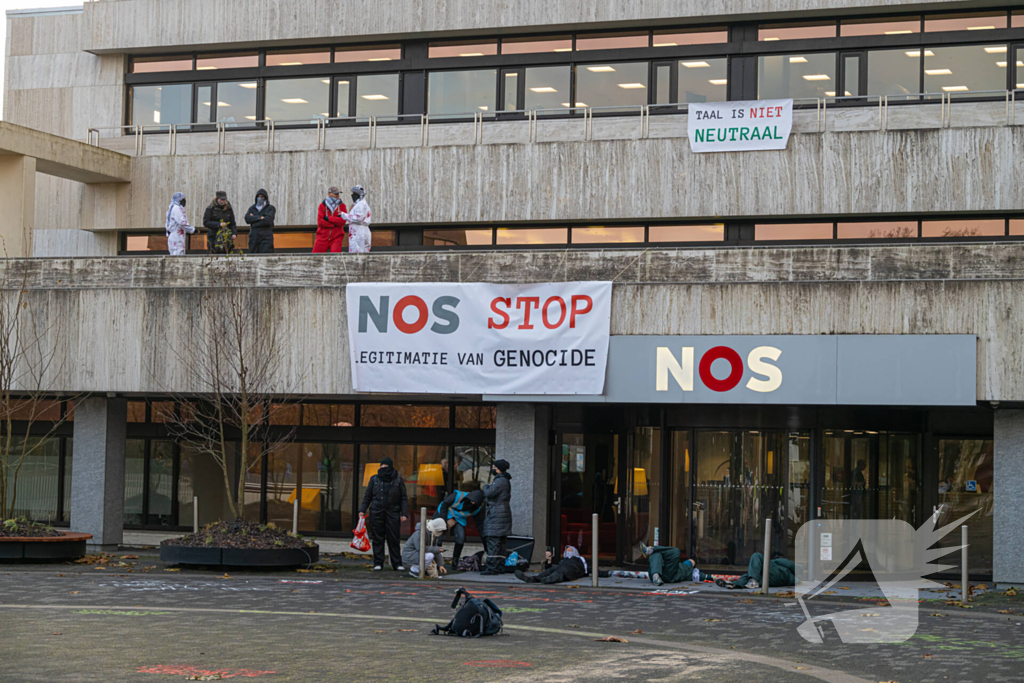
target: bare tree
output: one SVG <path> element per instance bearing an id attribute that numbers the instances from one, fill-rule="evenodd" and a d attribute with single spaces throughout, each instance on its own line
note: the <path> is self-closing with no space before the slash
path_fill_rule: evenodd
<path id="1" fill-rule="evenodd" d="M 18 481 L 24 465 L 43 451 L 69 417 L 62 407 L 62 402 L 47 389 L 49 384 L 64 379 L 68 361 L 66 336 L 63 332 L 61 315 L 48 308 L 46 301 L 29 295 L 28 285 L 31 261 L 10 259 L 5 252 L 0 261 L 0 423 L 4 431 L 0 435 L 0 519 L 15 517 L 18 506 Z M 63 397 L 72 401 L 80 400 L 83 396 Z"/>
<path id="2" fill-rule="evenodd" d="M 171 348 L 177 363 L 175 374 L 178 382 L 190 382 L 194 391 L 171 391 L 174 407 L 164 411 L 162 418 L 174 437 L 217 463 L 223 474 L 226 497 L 232 516 L 240 518 L 244 515 L 246 476 L 255 471 L 263 460 L 279 450 L 294 437 L 294 428 L 277 430 L 271 439 L 270 428 L 273 412 L 295 401 L 283 387 L 283 357 L 280 337 L 273 320 L 270 296 L 265 292 L 240 284 L 236 267 L 244 258 L 232 255 L 213 259 L 207 264 L 213 285 L 201 293 L 184 334 L 184 342 Z M 237 473 L 237 485 L 233 492 L 232 485 Z"/>

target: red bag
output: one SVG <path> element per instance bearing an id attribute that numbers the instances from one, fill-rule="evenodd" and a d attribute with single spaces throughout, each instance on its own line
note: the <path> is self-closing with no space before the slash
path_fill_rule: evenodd
<path id="1" fill-rule="evenodd" d="M 350 544 L 350 547 L 361 552 L 368 552 L 371 548 L 371 544 L 367 536 L 365 521 L 365 518 L 360 518 L 356 529 L 353 531 L 354 537 Z"/>

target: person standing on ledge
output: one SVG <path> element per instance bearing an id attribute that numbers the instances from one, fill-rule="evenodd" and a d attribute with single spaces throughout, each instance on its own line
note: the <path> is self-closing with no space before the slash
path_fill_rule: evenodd
<path id="1" fill-rule="evenodd" d="M 491 471 L 495 475 L 493 482 L 482 487 L 486 503 L 486 511 L 481 531 L 486 551 L 486 567 L 480 575 L 494 575 L 502 573 L 507 554 L 507 537 L 512 533 L 512 516 L 510 504 L 511 492 L 509 469 L 510 465 L 507 460 L 495 460 Z"/>
<path id="2" fill-rule="evenodd" d="M 359 517 L 364 518 L 369 513 L 368 525 L 372 544 L 374 562 L 373 571 L 380 571 L 384 563 L 384 550 L 386 542 L 391 564 L 396 571 L 404 571 L 400 546 L 400 524 L 408 519 L 408 499 L 404 480 L 395 469 L 391 458 L 385 457 L 380 462 L 378 471 L 369 479 L 359 511 Z"/>
<path id="3" fill-rule="evenodd" d="M 316 237 L 312 253 L 343 253 L 343 243 L 346 232 L 346 220 L 340 216 L 346 211 L 346 205 L 341 201 L 340 190 L 333 186 L 328 189 L 326 199 L 318 206 L 317 228 Z"/>
<path id="4" fill-rule="evenodd" d="M 276 214 L 276 208 L 269 203 L 269 195 L 265 189 L 260 189 L 256 195 L 254 204 L 245 215 L 245 221 L 250 227 L 248 242 L 248 252 L 252 254 L 263 253 L 273 253 L 274 249 L 273 230 Z"/>
<path id="5" fill-rule="evenodd" d="M 195 233 L 195 228 L 189 224 L 185 213 L 186 197 L 183 192 L 175 192 L 167 213 L 165 227 L 169 252 L 171 256 L 186 255 L 186 233 Z"/>
<path id="6" fill-rule="evenodd" d="M 371 248 L 371 233 L 370 229 L 371 217 L 371 211 L 365 199 L 367 192 L 362 186 L 358 185 L 351 188 L 351 196 L 354 203 L 351 210 L 347 213 L 343 212 L 339 215 L 349 223 L 349 253 L 368 253 Z"/>
<path id="7" fill-rule="evenodd" d="M 221 190 L 216 192 L 215 199 L 206 209 L 202 223 L 207 230 L 207 242 L 209 254 L 226 254 L 232 252 L 234 248 L 234 242 L 237 237 L 237 225 L 233 210 L 225 191 Z"/>

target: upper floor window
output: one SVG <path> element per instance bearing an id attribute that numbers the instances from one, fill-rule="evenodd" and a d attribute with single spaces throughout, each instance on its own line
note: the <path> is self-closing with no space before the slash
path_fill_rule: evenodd
<path id="1" fill-rule="evenodd" d="M 486 70 L 430 72 L 428 79 L 427 113 L 431 115 L 449 115 L 458 114 L 465 115 L 477 111 L 492 112 L 496 111 L 497 89 L 497 71 L 493 69 Z"/>
<path id="2" fill-rule="evenodd" d="M 328 49 L 297 52 L 293 51 L 289 52 L 274 52 L 268 51 L 266 57 L 266 66 L 270 67 L 275 66 L 298 66 L 316 64 L 325 64 L 331 62 L 331 51 Z"/>
<path id="3" fill-rule="evenodd" d="M 501 46 L 501 53 L 505 55 L 518 54 L 527 54 L 551 52 L 556 53 L 571 52 L 573 44 L 572 35 L 563 35 L 559 36 L 550 36 L 541 38 L 531 37 L 523 37 L 502 39 Z"/>
<path id="4" fill-rule="evenodd" d="M 277 121 L 290 121 L 297 122 L 329 117 L 330 79 L 314 77 L 299 79 L 280 79 L 268 80 L 266 84 L 265 117 Z"/>
<path id="5" fill-rule="evenodd" d="M 900 35 L 921 33 L 921 20 L 920 16 L 911 16 L 881 20 L 877 18 L 840 20 L 840 36 L 845 37 L 887 35 Z"/>
<path id="6" fill-rule="evenodd" d="M 796 99 L 835 96 L 836 86 L 836 53 L 819 53 L 815 54 L 759 56 L 758 61 L 758 98 L 765 99 L 792 98 Z"/>
<path id="7" fill-rule="evenodd" d="M 990 30 L 1007 28 L 1007 15 L 1005 11 L 997 13 L 987 13 L 983 12 L 962 14 L 930 15 L 925 15 L 924 26 L 925 32 Z"/>
<path id="8" fill-rule="evenodd" d="M 773 41 L 799 39 L 830 38 L 836 37 L 836 22 L 824 23 L 809 23 L 805 22 L 764 25 L 759 27 L 758 36 L 758 41 Z"/>
<path id="9" fill-rule="evenodd" d="M 650 34 L 647 30 L 640 32 L 627 32 L 596 34 L 578 34 L 576 40 L 576 51 L 592 50 L 640 48 L 650 47 Z"/>
<path id="10" fill-rule="evenodd" d="M 259 57 L 258 53 L 254 53 L 226 54 L 204 55 L 198 55 L 196 62 L 196 69 L 200 71 L 207 70 L 244 68 L 259 67 Z"/>
<path id="11" fill-rule="evenodd" d="M 576 106 L 603 107 L 638 105 L 647 104 L 649 98 L 647 93 L 649 72 L 648 62 L 621 63 L 581 65 L 576 68 Z"/>
<path id="12" fill-rule="evenodd" d="M 169 84 L 157 86 L 137 86 L 132 89 L 131 114 L 132 125 L 147 126 L 192 123 L 192 84 Z"/>
<path id="13" fill-rule="evenodd" d="M 178 57 L 137 57 L 132 59 L 132 73 L 146 73 L 179 71 L 191 71 L 193 67 L 193 59 L 191 55 Z"/>
<path id="14" fill-rule="evenodd" d="M 334 49 L 334 63 L 362 62 L 360 61 L 377 62 L 398 60 L 402 58 L 401 45 L 383 45 L 371 47 L 339 47 Z"/>
<path id="15" fill-rule="evenodd" d="M 723 28 L 715 29 L 695 29 L 654 30 L 652 41 L 652 47 L 672 47 L 677 46 L 722 43 L 728 42 L 728 30 Z"/>
<path id="16" fill-rule="evenodd" d="M 428 58 L 459 57 L 476 57 L 496 55 L 498 51 L 497 40 L 483 41 L 469 40 L 471 41 L 451 41 L 430 43 L 428 50 Z"/>

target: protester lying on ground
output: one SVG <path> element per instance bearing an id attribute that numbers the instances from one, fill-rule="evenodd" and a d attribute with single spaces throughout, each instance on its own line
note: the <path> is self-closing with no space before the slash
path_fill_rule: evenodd
<path id="1" fill-rule="evenodd" d="M 248 239 L 248 253 L 273 253 L 274 249 L 273 231 L 276 215 L 276 207 L 270 204 L 267 190 L 261 189 L 256 193 L 255 202 L 246 213 L 245 218 L 246 223 L 250 225 L 250 231 Z"/>
<path id="2" fill-rule="evenodd" d="M 447 527 L 443 519 L 434 519 L 427 522 L 427 545 L 425 549 L 424 562 L 427 577 L 434 578 L 447 573 L 444 563 L 443 552 L 440 539 Z M 410 573 L 414 576 L 419 576 L 420 535 L 421 523 L 417 523 L 414 531 L 403 547 L 402 554 L 403 564 L 410 567 Z"/>
<path id="3" fill-rule="evenodd" d="M 695 569 L 694 561 L 688 559 L 680 563 L 682 554 L 679 549 L 666 546 L 648 546 L 641 542 L 640 547 L 643 555 L 649 559 L 649 576 L 652 583 L 659 586 L 665 583 L 677 583 L 690 580 L 699 581 L 699 571 Z"/>
<path id="4" fill-rule="evenodd" d="M 237 237 L 237 225 L 234 213 L 225 191 L 218 190 L 214 199 L 204 212 L 203 225 L 207 230 L 207 243 L 209 253 L 218 254 L 228 254 L 234 249 L 234 242 Z"/>
<path id="5" fill-rule="evenodd" d="M 346 223 L 342 215 L 347 209 L 341 199 L 339 187 L 331 186 L 327 192 L 327 196 L 318 208 L 316 237 L 312 253 L 343 253 L 343 243 L 346 233 Z"/>
<path id="6" fill-rule="evenodd" d="M 167 213 L 165 228 L 169 253 L 173 256 L 186 255 L 186 233 L 191 234 L 195 232 L 195 228 L 189 224 L 185 213 L 186 197 L 184 193 L 175 192 Z"/>
<path id="7" fill-rule="evenodd" d="M 727 582 L 722 579 L 717 579 L 715 583 L 720 586 L 732 589 L 759 588 L 762 580 L 764 558 L 761 553 L 754 553 L 749 562 L 747 573 L 732 582 Z M 769 561 L 769 587 L 782 587 L 795 586 L 796 581 L 795 572 L 795 562 L 778 556 Z"/>
<path id="8" fill-rule="evenodd" d="M 367 193 L 363 186 L 357 185 L 351 188 L 351 196 L 354 203 L 351 210 L 347 213 L 343 211 L 339 214 L 349 224 L 349 253 L 369 253 L 371 246 L 371 232 L 369 227 L 371 223 L 371 211 L 365 198 Z"/>
<path id="9" fill-rule="evenodd" d="M 435 518 L 443 520 L 454 535 L 454 548 L 452 558 L 452 564 L 457 566 L 459 562 L 465 542 L 467 525 L 469 517 L 478 515 L 483 509 L 484 495 L 482 491 L 478 490 L 470 492 L 455 491 L 442 500 L 438 507 Z"/>
<path id="10" fill-rule="evenodd" d="M 582 558 L 574 546 L 566 546 L 563 552 L 563 558 L 558 564 L 533 575 L 529 575 L 522 571 L 515 571 L 515 575 L 519 580 L 529 583 L 553 584 L 563 582 L 572 581 L 588 576 L 588 567 L 586 561 Z"/>

